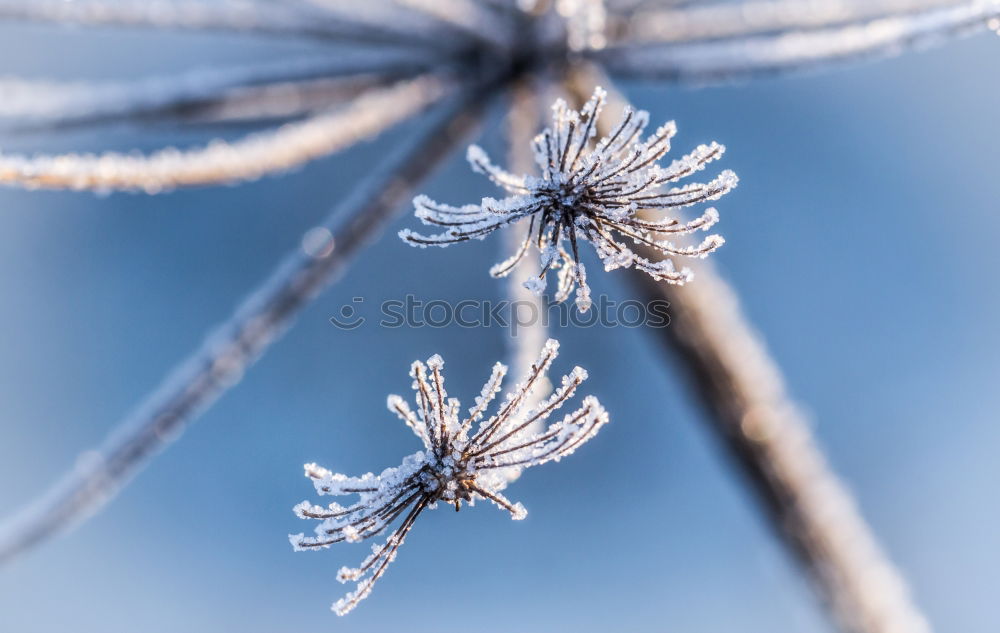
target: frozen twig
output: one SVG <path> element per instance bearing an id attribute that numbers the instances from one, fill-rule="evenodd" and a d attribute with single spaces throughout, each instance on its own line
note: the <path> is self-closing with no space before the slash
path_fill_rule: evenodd
<path id="1" fill-rule="evenodd" d="M 546 299 L 524 287 L 533 273 L 540 265 L 538 252 L 532 251 L 525 255 L 527 265 L 516 267 L 506 280 L 507 297 L 511 304 L 511 323 L 518 328 L 507 341 L 510 349 L 508 362 L 515 372 L 514 377 L 517 382 L 522 382 L 537 352 L 548 338 L 549 333 L 545 314 Z M 514 85 L 511 96 L 511 107 L 507 123 L 508 161 L 514 173 L 532 174 L 535 168 L 529 144 L 544 120 L 543 98 L 538 93 L 540 86 L 529 84 L 530 78 Z M 514 255 L 529 237 L 527 224 L 521 223 L 513 225 L 503 241 L 504 259 Z M 527 396 L 534 399 L 527 408 L 532 407 L 552 390 L 547 377 L 542 377 L 542 386 Z"/>
<path id="2" fill-rule="evenodd" d="M 758 335 L 747 322 L 734 292 L 706 261 L 694 264 L 696 281 L 685 286 L 657 282 L 642 273 L 631 276 L 644 301 L 666 299 L 671 305 L 671 327 L 651 331 L 677 359 L 692 379 L 707 413 L 708 424 L 730 451 L 764 505 L 777 534 L 808 571 L 817 590 L 843 628 L 854 633 L 930 633 L 929 624 L 911 598 L 903 578 L 882 550 L 848 490 L 833 472 L 812 435 L 809 424 L 788 395 L 781 372 Z M 607 79 L 584 72 L 571 79 L 570 86 L 579 101 L 586 99 L 592 82 Z M 622 108 L 621 98 L 612 96 L 609 108 Z"/>
<path id="3" fill-rule="evenodd" d="M 663 44 L 748 36 L 808 29 L 816 29 L 861 22 L 882 17 L 897 16 L 935 9 L 968 5 L 970 0 L 749 0 L 737 3 L 707 4 L 682 8 L 678 7 L 646 9 L 628 17 L 627 22 L 617 25 L 615 41 L 624 41 L 630 44 Z"/>
<path id="4" fill-rule="evenodd" d="M 253 134 L 233 143 L 216 141 L 206 146 L 188 150 L 166 149 L 144 157 L 111 153 L 100 155 L 63 155 L 31 157 L 0 154 L 0 182 L 31 188 L 88 190 L 138 190 L 155 193 L 180 187 L 248 181 L 297 167 L 311 160 L 334 153 L 372 136 L 418 113 L 452 89 L 450 81 L 437 76 L 424 76 L 366 94 L 345 107 L 313 116 L 301 122 L 290 123 L 272 131 Z"/>
<path id="5" fill-rule="evenodd" d="M 429 49 L 459 51 L 480 43 L 497 44 L 507 25 L 491 18 L 497 17 L 495 9 L 476 0 L 369 0 L 362 2 L 355 0 L 297 0 L 298 7 L 310 6 L 320 19 L 334 18 L 345 24 L 353 24 L 355 28 L 386 36 L 386 44 L 413 43 Z M 377 37 L 368 35 L 368 42 L 377 42 Z M 343 34 L 340 39 L 346 39 L 349 34 Z"/>
<path id="6" fill-rule="evenodd" d="M 408 37 L 406 33 L 376 24 L 363 22 L 329 12 L 309 11 L 294 3 L 263 3 L 244 0 L 220 0 L 213 2 L 201 0 L 77 0 L 70 2 L 63 0 L 0 0 L 0 20 L 22 20 L 49 23 L 160 29 L 230 31 L 290 37 L 301 37 L 387 44 L 428 44 L 418 34 Z"/>
<path id="7" fill-rule="evenodd" d="M 341 55 L 266 63 L 226 69 L 202 68 L 171 76 L 154 76 L 127 82 L 57 82 L 0 77 L 0 119 L 12 119 L 10 123 L 0 122 L 4 129 L 18 129 L 75 125 L 137 117 L 217 111 L 235 102 L 274 100 L 279 94 L 300 94 L 321 83 L 328 86 L 337 78 L 346 84 L 349 78 L 366 79 L 370 87 L 374 78 L 401 78 L 427 71 L 428 64 L 416 64 L 398 55 L 356 58 Z"/>
<path id="8" fill-rule="evenodd" d="M 985 30 L 989 21 L 1000 13 L 1000 0 L 971 0 L 960 4 L 848 23 L 827 28 L 781 30 L 775 33 L 652 45 L 647 42 L 624 43 L 593 54 L 612 73 L 620 76 L 692 81 L 700 83 L 786 71 L 809 70 L 833 63 L 863 58 L 897 54 L 909 49 L 934 45 L 951 38 Z M 721 24 L 714 30 L 723 30 Z"/>
<path id="9" fill-rule="evenodd" d="M 148 117 L 155 121 L 161 121 L 175 119 L 187 124 L 259 123 L 292 119 L 341 106 L 360 97 L 369 92 L 399 80 L 401 76 L 377 74 L 361 74 L 355 75 L 298 81 L 282 82 L 236 89 L 219 99 L 210 100 L 152 113 Z"/>
<path id="10" fill-rule="evenodd" d="M 759 336 L 748 325 L 733 291 L 706 261 L 695 266 L 697 281 L 682 288 L 653 282 L 639 274 L 632 279 L 645 295 L 644 300 L 665 299 L 671 304 L 671 325 L 655 332 L 689 374 L 708 413 L 709 424 L 730 451 L 767 510 L 773 525 L 786 545 L 809 571 L 817 590 L 845 630 L 857 633 L 930 633 L 930 626 L 910 595 L 904 579 L 882 549 L 851 494 L 831 468 L 811 432 L 809 424 L 786 391 L 782 375 Z"/>
<path id="11" fill-rule="evenodd" d="M 288 10 L 276 4 L 267 6 L 244 0 L 226 0 L 214 3 L 196 0 L 128 0 L 124 2 L 109 0 L 82 0 L 70 2 L 63 0 L 3 0 L 0 4 L 0 19 L 15 19 L 54 23 L 207 30 L 251 31 L 272 34 L 295 34 L 315 33 L 316 25 L 297 12 Z"/>
<path id="12" fill-rule="evenodd" d="M 95 456 L 82 462 L 27 508 L 0 525 L 0 564 L 70 528 L 100 510 L 150 460 L 239 379 L 258 357 L 282 334 L 299 311 L 344 271 L 358 252 L 379 235 L 417 185 L 461 144 L 479 121 L 485 93 L 479 89 L 463 91 L 439 112 L 430 128 L 395 154 L 320 225 L 310 230 L 301 243 L 274 272 L 170 377 L 112 432 Z"/>

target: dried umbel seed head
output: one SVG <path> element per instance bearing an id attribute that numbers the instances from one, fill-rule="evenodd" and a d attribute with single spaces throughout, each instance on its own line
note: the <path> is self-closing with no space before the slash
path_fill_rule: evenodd
<path id="1" fill-rule="evenodd" d="M 573 368 L 551 395 L 532 407 L 528 404 L 558 352 L 558 342 L 549 339 L 523 381 L 510 391 L 496 413 L 486 418 L 487 409 L 498 394 L 507 368 L 498 362 L 493 368 L 492 374 L 466 416 L 460 416 L 461 404 L 445 392 L 442 358 L 434 356 L 425 363 L 415 362 L 411 369 L 417 406 L 415 411 L 400 396 L 389 396 L 387 405 L 421 440 L 425 449 L 404 458 L 400 466 L 387 469 L 377 476 L 369 473 L 356 478 L 334 473 L 314 464 L 306 464 L 305 471 L 320 495 L 359 495 L 354 505 L 300 503 L 293 509 L 300 518 L 319 520 L 314 536 L 290 535 L 291 543 L 297 551 L 327 547 L 343 541 L 355 542 L 374 537 L 401 519 L 384 544 L 374 545 L 370 556 L 357 568 L 341 568 L 338 578 L 341 582 L 358 581 L 357 588 L 333 605 L 334 612 L 344 616 L 369 594 L 375 581 L 382 576 L 421 512 L 442 502 L 453 505 L 458 512 L 463 502 L 472 505 L 476 499 L 485 499 L 510 513 L 513 519 L 523 519 L 527 513 L 521 503 L 512 503 L 501 492 L 519 470 L 566 457 L 597 433 L 609 417 L 595 397 L 584 397 L 581 407 L 539 432 L 533 430 L 570 399 L 588 374 L 580 367 Z"/>
<path id="2" fill-rule="evenodd" d="M 673 217 L 649 218 L 646 213 L 669 211 L 717 199 L 734 188 L 739 180 L 732 171 L 724 171 L 710 182 L 673 186 L 676 182 L 700 170 L 724 153 L 724 146 L 712 142 L 663 167 L 657 163 L 668 151 L 677 127 L 670 121 L 643 141 L 642 136 L 648 122 L 648 112 L 626 109 L 620 122 L 609 135 L 595 142 L 598 118 L 605 103 L 606 93 L 599 87 L 581 111 L 570 110 L 562 99 L 553 105 L 553 124 L 533 140 L 534 156 L 542 177 L 516 176 L 493 164 L 481 147 L 471 146 L 467 158 L 474 170 L 485 175 L 513 195 L 503 199 L 484 198 L 479 205 L 456 207 L 437 203 L 422 195 L 415 199 L 416 216 L 426 224 L 448 228 L 442 233 L 426 236 L 404 229 L 399 237 L 415 246 L 444 246 L 473 239 L 480 239 L 501 228 L 523 220 L 529 223 L 527 237 L 512 256 L 489 271 L 495 278 L 508 275 L 534 244 L 541 254 L 541 272 L 525 285 L 539 294 L 545 290 L 545 278 L 551 270 L 558 270 L 556 301 L 565 301 L 576 287 L 576 303 L 581 312 L 589 309 L 591 302 L 585 267 L 580 261 L 579 241 L 591 242 L 607 270 L 633 266 L 658 280 L 682 285 L 693 277 L 689 268 L 677 269 L 669 256 L 705 257 L 725 242 L 719 235 L 711 235 L 695 245 L 676 245 L 669 239 L 710 229 L 720 218 L 715 208 L 708 208 L 697 218 L 686 222 Z M 656 249 L 665 258 L 654 262 L 633 252 L 624 240 Z"/>

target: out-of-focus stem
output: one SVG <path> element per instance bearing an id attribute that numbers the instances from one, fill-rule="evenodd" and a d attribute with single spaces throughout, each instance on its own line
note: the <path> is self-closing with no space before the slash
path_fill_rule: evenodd
<path id="1" fill-rule="evenodd" d="M 787 393 L 781 371 L 742 312 L 736 294 L 708 262 L 695 263 L 695 279 L 684 287 L 656 281 L 640 271 L 628 271 L 643 300 L 667 300 L 671 306 L 671 325 L 650 332 L 686 371 L 704 408 L 709 428 L 720 438 L 750 484 L 782 542 L 805 567 L 817 591 L 843 629 L 855 633 L 930 633 L 930 625 L 912 600 L 902 576 L 882 550 L 847 488 L 830 468 L 805 419 Z M 569 81 L 570 92 L 581 104 L 590 95 L 595 81 L 609 90 L 609 110 L 615 110 L 623 99 L 593 70 L 576 73 Z M 660 254 L 637 244 L 636 253 L 655 260 Z"/>
<path id="2" fill-rule="evenodd" d="M 530 249 L 506 279 L 508 298 L 512 305 L 511 323 L 516 329 L 509 340 L 509 363 L 516 381 L 522 381 L 548 337 L 544 297 L 535 294 L 524 287 L 524 283 L 540 269 L 539 257 L 536 249 Z M 516 174 L 531 174 L 535 169 L 530 146 L 531 140 L 538 131 L 542 108 L 540 98 L 528 77 L 514 85 L 511 96 L 512 104 L 507 123 L 508 159 L 510 170 Z M 512 225 L 504 234 L 504 258 L 515 252 L 527 237 L 528 223 L 524 221 Z M 524 410 L 529 410 L 546 396 L 551 386 L 546 378 L 530 397 L 530 401 Z"/>
<path id="3" fill-rule="evenodd" d="M 674 7 L 659 7 L 642 10 L 615 25 L 620 38 L 630 43 L 661 44 L 756 36 L 766 34 L 817 29 L 852 23 L 859 23 L 887 16 L 899 16 L 931 10 L 969 4 L 968 0 L 746 0 L 737 4 L 708 3 L 680 8 Z"/>
<path id="4" fill-rule="evenodd" d="M 107 123 L 119 123 L 131 119 L 154 120 L 172 117 L 191 118 L 234 109 L 243 103 L 243 110 L 294 114 L 331 108 L 339 104 L 338 93 L 352 92 L 353 98 L 384 85 L 428 72 L 428 66 L 413 63 L 400 57 L 346 59 L 343 55 L 338 59 L 329 57 L 283 61 L 222 69 L 198 69 L 171 76 L 151 77 L 129 82 L 58 82 L 0 78 L 0 127 L 5 131 L 32 131 Z M 282 98 L 291 104 L 304 103 L 296 109 L 290 105 L 281 108 Z"/>
<path id="5" fill-rule="evenodd" d="M 478 123 L 487 92 L 471 88 L 450 99 L 429 129 L 398 152 L 320 225 L 308 231 L 302 242 L 277 269 L 170 377 L 113 431 L 100 450 L 79 465 L 29 507 L 0 526 L 0 564 L 66 530 L 100 510 L 146 464 L 241 377 L 245 370 L 284 332 L 298 312 L 343 272 L 357 253 L 375 239 L 400 208 L 404 199 L 462 142 Z"/>
<path id="6" fill-rule="evenodd" d="M 0 21 L 18 20 L 47 23 L 113 27 L 243 32 L 252 35 L 353 42 L 392 46 L 411 45 L 426 49 L 441 49 L 441 43 L 432 41 L 391 24 L 379 24 L 291 2 L 270 4 L 243 0 L 227 0 L 207 2 L 200 0 L 73 0 L 0 0 Z"/>
<path id="7" fill-rule="evenodd" d="M 781 373 L 758 334 L 748 324 L 733 290 L 708 262 L 695 267 L 695 281 L 682 287 L 654 281 L 640 272 L 629 271 L 644 300 L 665 299 L 672 305 L 670 327 L 650 331 L 685 369 L 707 414 L 706 421 L 730 452 L 757 495 L 781 539 L 806 568 L 816 589 L 844 629 L 858 633 L 930 633 L 929 624 L 912 600 L 902 576 L 882 550 L 872 530 L 863 517 L 850 492 L 832 470 L 810 430 L 809 424 L 787 393 Z M 655 253 L 639 253 L 651 258 Z"/>
<path id="8" fill-rule="evenodd" d="M 340 109 L 316 114 L 302 121 L 293 122 L 272 130 L 252 134 L 232 143 L 215 141 L 207 145 L 183 151 L 168 148 L 144 157 L 120 154 L 84 155 L 70 154 L 47 156 L 0 155 L 0 183 L 35 188 L 111 191 L 142 191 L 154 193 L 177 188 L 255 180 L 269 174 L 285 171 L 352 146 L 418 114 L 454 89 L 454 81 L 435 75 L 424 75 L 388 87 L 373 89 Z"/>
<path id="9" fill-rule="evenodd" d="M 594 52 L 592 56 L 615 76 L 691 82 L 702 84 L 741 78 L 750 78 L 778 73 L 814 70 L 834 63 L 895 55 L 909 50 L 928 47 L 984 30 L 1000 16 L 1000 0 L 969 0 L 912 12 L 898 12 L 867 20 L 860 20 L 819 28 L 779 28 L 773 33 L 738 35 L 689 41 L 670 41 L 661 45 L 645 42 L 629 42 Z"/>

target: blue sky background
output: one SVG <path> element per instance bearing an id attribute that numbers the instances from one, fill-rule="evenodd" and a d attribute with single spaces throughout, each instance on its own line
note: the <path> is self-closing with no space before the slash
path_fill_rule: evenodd
<path id="1" fill-rule="evenodd" d="M 364 557 L 366 544 L 293 555 L 284 535 L 310 528 L 291 515 L 291 506 L 312 494 L 300 465 L 311 460 L 348 474 L 382 469 L 417 449 L 413 436 L 383 409 L 386 393 L 408 393 L 408 362 L 440 351 L 447 361 L 450 392 L 469 401 L 505 347 L 502 329 L 337 330 L 326 321 L 355 295 L 373 303 L 411 292 L 426 299 L 499 298 L 503 288 L 485 274 L 499 241 L 430 252 L 411 249 L 392 237 L 405 218 L 357 261 L 344 281 L 322 296 L 246 378 L 133 483 L 105 512 L 72 533 L 0 570 L 0 630 L 30 633 L 68 630 L 101 633 L 336 631 L 653 631 L 754 633 L 830 631 L 815 602 L 699 417 L 679 378 L 640 329 L 571 329 L 555 332 L 565 345 L 557 370 L 580 364 L 591 370 L 589 388 L 613 413 L 613 423 L 571 459 L 529 472 L 509 490 L 531 513 L 525 522 L 513 522 L 490 506 L 424 515 L 374 595 L 349 617 L 337 619 L 327 606 L 344 592 L 335 571 Z M 818 437 L 939 631 L 994 633 L 1000 624 L 993 601 L 1000 582 L 998 371 L 1000 146 L 997 38 L 985 35 L 935 50 L 821 74 L 707 89 L 626 85 L 628 95 L 656 121 L 678 120 L 677 150 L 718 139 L 730 148 L 724 164 L 742 177 L 739 189 L 719 203 L 727 244 L 717 257 L 787 375 L 791 390 L 813 418 Z M 347 154 L 247 186 L 187 191 L 156 197 L 0 190 L 0 505 L 4 514 L 33 498 L 112 428 L 273 266 L 410 128 L 403 128 Z M 25 26 L 0 29 L 0 73 L 56 78 L 108 78 L 305 53 L 308 46 L 225 38 L 64 30 Z M 232 129 L 182 130 L 162 126 L 2 138 L 3 151 L 154 147 L 240 132 Z M 424 190 L 456 204 L 494 192 L 456 157 Z M 595 291 L 626 298 L 623 273 L 594 274 Z"/>

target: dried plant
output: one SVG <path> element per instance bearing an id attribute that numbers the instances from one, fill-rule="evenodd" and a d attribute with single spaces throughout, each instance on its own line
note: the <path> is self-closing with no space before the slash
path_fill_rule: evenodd
<path id="1" fill-rule="evenodd" d="M 293 509 L 300 518 L 319 520 L 314 536 L 293 535 L 289 538 L 297 551 L 329 547 L 337 542 L 356 542 L 377 536 L 401 516 L 402 520 L 384 543 L 372 546 L 372 554 L 356 568 L 341 568 L 337 578 L 342 582 L 359 581 L 355 590 L 333 605 L 334 612 L 343 616 L 369 595 L 375 582 L 384 574 L 420 513 L 443 502 L 460 510 L 462 502 L 473 505 L 476 499 L 486 499 L 511 514 L 514 520 L 524 519 L 527 513 L 523 505 L 509 501 L 501 492 L 511 479 L 511 472 L 558 460 L 570 454 L 595 435 L 608 420 L 609 416 L 594 396 L 584 397 L 581 407 L 536 434 L 530 430 L 564 405 L 588 376 L 582 368 L 576 366 L 553 393 L 535 406 L 529 406 L 532 392 L 536 390 L 558 353 L 558 342 L 549 339 L 524 379 L 509 392 L 496 414 L 484 417 L 499 391 L 508 367 L 498 362 L 466 417 L 460 417 L 460 401 L 448 397 L 444 383 L 443 360 L 437 354 L 424 363 L 417 361 L 410 367 L 417 404 L 416 412 L 400 396 L 390 395 L 386 404 L 421 440 L 425 449 L 405 458 L 400 466 L 386 469 L 378 476 L 369 473 L 360 477 L 347 477 L 311 463 L 305 466 L 305 475 L 312 480 L 319 495 L 358 495 L 358 502 L 346 507 L 336 503 L 322 506 L 303 501 Z"/>
<path id="2" fill-rule="evenodd" d="M 517 222 L 528 222 L 527 234 L 512 256 L 489 270 L 493 277 L 506 277 L 519 264 L 534 242 L 540 252 L 542 268 L 538 276 L 525 281 L 526 287 L 541 295 L 546 274 L 555 268 L 559 273 L 557 303 L 565 300 L 577 286 L 576 305 L 584 313 L 592 305 L 584 264 L 580 262 L 578 241 L 592 242 L 607 271 L 632 266 L 658 280 L 682 285 L 693 277 L 689 268 L 676 269 L 671 259 L 652 260 L 638 255 L 615 237 L 615 233 L 656 250 L 661 256 L 705 257 L 725 242 L 719 235 L 711 235 L 695 246 L 679 246 L 658 236 L 680 236 L 711 228 L 719 220 L 717 211 L 710 207 L 699 218 L 686 222 L 670 217 L 652 220 L 640 215 L 644 211 L 678 209 L 719 198 L 737 185 L 737 175 L 727 170 L 710 182 L 664 188 L 700 170 L 724 153 L 725 147 L 716 143 L 701 146 L 664 168 L 657 163 L 668 151 L 677 126 L 671 121 L 643 141 L 642 135 L 648 123 L 648 113 L 627 108 L 611 133 L 592 144 L 607 94 L 599 87 L 580 111 L 571 110 L 561 98 L 553 105 L 553 126 L 534 138 L 532 146 L 542 177 L 516 176 L 493 164 L 480 146 L 470 146 L 467 158 L 473 168 L 513 195 L 502 200 L 484 198 L 480 204 L 457 207 L 437 203 L 422 195 L 415 199 L 416 217 L 429 225 L 449 227 L 445 232 L 427 237 L 404 229 L 399 237 L 416 247 L 443 246 L 479 238 Z"/>
<path id="3" fill-rule="evenodd" d="M 341 150 L 433 108 L 433 123 L 363 182 L 324 223 L 309 233 L 322 248 L 295 249 L 228 319 L 117 426 L 93 458 L 81 463 L 35 502 L 0 526 L 0 561 L 8 560 L 93 515 L 160 450 L 232 385 L 289 325 L 300 310 L 350 264 L 355 254 L 387 225 L 400 205 L 475 127 L 484 106 L 509 88 L 537 81 L 550 86 L 567 85 L 578 70 L 595 65 L 616 79 L 641 77 L 699 84 L 814 69 L 852 59 L 892 54 L 1000 25 L 1000 0 L 761 0 L 684 2 L 680 0 L 303 0 L 278 3 L 247 0 L 0 0 L 0 20 L 162 29 L 236 32 L 257 37 L 308 39 L 330 50 L 311 58 L 279 60 L 250 68 L 217 69 L 122 83 L 70 83 L 0 79 L 0 131 L 36 131 L 115 122 L 254 122 L 271 127 L 242 139 L 150 154 L 28 155 L 0 153 L 0 183 L 35 188 L 162 192 L 179 187 L 241 182 L 284 171 Z M 921 615 L 903 590 L 865 603 L 852 597 L 868 593 L 843 555 L 861 533 L 873 560 L 891 569 L 860 516 L 851 529 L 828 525 L 830 552 L 817 552 L 788 537 L 776 511 L 774 524 L 788 546 L 815 569 L 816 586 L 846 629 L 870 633 L 927 631 Z M 713 329 L 694 327 L 718 338 L 683 356 L 684 365 L 705 382 L 723 386 L 742 371 L 741 360 Z M 817 525 L 827 520 L 810 498 L 812 488 L 781 485 L 762 478 L 766 494 Z M 735 407 L 724 416 L 706 407 L 728 439 L 746 448 L 741 459 L 756 460 L 758 471 L 771 471 L 770 458 L 728 426 L 757 412 Z M 565 283 L 582 284 L 584 271 L 552 245 L 543 269 L 559 267 Z M 632 250 L 655 266 L 662 253 L 640 239 Z M 684 311 L 687 294 L 669 294 L 678 311 L 702 319 L 698 310 Z M 557 241 L 573 223 L 551 231 L 545 239 Z M 646 239 L 647 227 L 623 226 Z M 809 438 L 809 429 L 796 421 L 796 432 Z M 828 469 L 821 480 L 837 481 Z M 543 162 L 555 171 L 552 154 Z"/>
<path id="4" fill-rule="evenodd" d="M 480 84 L 483 76 L 506 83 L 527 72 L 556 72 L 566 65 L 591 60 L 620 77 L 649 77 L 702 83 L 787 70 L 807 69 L 846 59 L 889 53 L 983 28 L 1000 10 L 999 0 L 810 0 L 751 0 L 737 3 L 709 2 L 688 6 L 668 0 L 558 0 L 549 12 L 549 0 L 375 0 L 362 4 L 347 0 L 295 0 L 279 4 L 247 0 L 75 0 L 0 0 L 0 19 L 87 25 L 232 32 L 271 37 L 307 39 L 332 46 L 330 54 L 275 62 L 261 67 L 189 72 L 176 77 L 146 79 L 130 84 L 2 80 L 0 87 L 9 105 L 0 105 L 0 127 L 31 128 L 88 124 L 109 120 L 150 119 L 271 121 L 302 118 L 294 123 L 228 143 L 216 142 L 182 151 L 166 149 L 151 155 L 117 154 L 0 155 L 0 182 L 34 188 L 163 191 L 174 188 L 245 181 L 292 168 L 348 147 L 424 110 L 465 84 Z M 349 56 L 336 47 L 346 42 L 354 46 Z M 366 95 L 360 103 L 348 105 L 359 95 Z"/>

